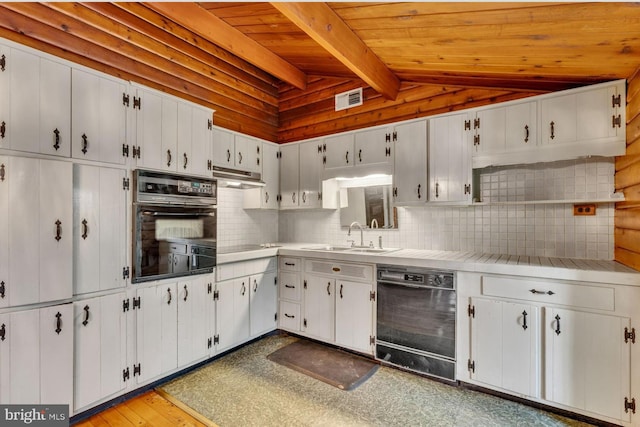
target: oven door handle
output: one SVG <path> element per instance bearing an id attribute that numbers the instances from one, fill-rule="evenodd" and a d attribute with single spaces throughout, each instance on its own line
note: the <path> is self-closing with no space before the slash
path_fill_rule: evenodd
<path id="1" fill-rule="evenodd" d="M 194 217 L 198 217 L 215 216 L 215 213 L 211 212 L 212 213 L 200 213 L 178 212 L 173 212 L 167 213 L 169 212 L 147 211 L 143 211 L 142 214 L 149 216 L 172 216 L 181 217 L 185 216 Z"/>
<path id="2" fill-rule="evenodd" d="M 378 281 L 378 285 L 383 284 L 393 286 L 404 287 L 418 289 L 427 289 L 438 290 L 453 291 L 457 290 L 455 288 L 441 287 L 437 287 L 425 285 L 417 285 L 413 284 L 405 283 L 392 282 Z"/>

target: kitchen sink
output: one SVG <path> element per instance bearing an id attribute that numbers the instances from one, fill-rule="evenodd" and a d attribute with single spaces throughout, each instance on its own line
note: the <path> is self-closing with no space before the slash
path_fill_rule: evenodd
<path id="1" fill-rule="evenodd" d="M 306 247 L 301 249 L 311 250 L 333 252 L 346 252 L 359 253 L 378 254 L 392 252 L 400 249 L 394 248 L 381 248 L 359 247 L 342 246 L 322 245 L 318 245 L 320 246 Z"/>

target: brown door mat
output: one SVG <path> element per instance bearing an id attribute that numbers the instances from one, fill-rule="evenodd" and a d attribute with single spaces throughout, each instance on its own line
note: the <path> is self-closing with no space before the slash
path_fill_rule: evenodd
<path id="1" fill-rule="evenodd" d="M 374 374 L 379 366 L 376 362 L 341 350 L 307 340 L 299 340 L 277 350 L 267 356 L 269 360 L 290 368 L 343 390 L 353 390 Z"/>

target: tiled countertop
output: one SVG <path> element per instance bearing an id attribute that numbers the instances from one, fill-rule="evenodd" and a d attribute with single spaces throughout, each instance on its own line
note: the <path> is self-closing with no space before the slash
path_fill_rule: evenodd
<path id="1" fill-rule="evenodd" d="M 278 243 L 278 247 L 258 248 L 252 250 L 219 254 L 217 262 L 221 264 L 252 259 L 279 255 L 309 257 L 345 261 L 420 267 L 492 274 L 499 274 L 590 282 L 640 286 L 640 273 L 614 261 L 508 255 L 481 254 L 468 252 L 404 249 L 378 254 L 313 250 L 307 248 L 321 246 L 320 244 Z"/>

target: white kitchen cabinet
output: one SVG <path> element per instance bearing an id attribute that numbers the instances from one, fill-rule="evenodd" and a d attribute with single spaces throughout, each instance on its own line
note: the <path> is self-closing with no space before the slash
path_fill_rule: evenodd
<path id="1" fill-rule="evenodd" d="M 9 181 L 10 177 L 7 173 L 9 166 L 10 157 L 0 156 L 0 235 L 8 237 L 0 240 L 0 309 L 9 306 L 9 299 L 7 291 L 9 284 L 9 238 Z"/>
<path id="2" fill-rule="evenodd" d="M 72 296 L 72 167 L 70 163 L 51 160 L 42 160 L 18 157 L 4 157 L 0 168 L 0 174 L 5 180 L 0 179 L 0 198 L 7 200 L 6 204 L 0 206 L 0 210 L 7 232 L 0 246 L 0 258 L 4 258 L 7 268 L 0 271 L 0 286 L 4 281 L 4 298 L 0 297 L 4 306 L 14 306 L 65 299 Z"/>
<path id="3" fill-rule="evenodd" d="M 537 145 L 537 101 L 520 101 L 515 103 L 498 104 L 489 108 L 478 109 L 476 115 L 469 117 L 468 126 L 474 133 L 474 146 L 473 155 L 478 157 L 496 155 L 498 156 L 508 152 L 514 152 L 524 150 L 534 150 Z"/>
<path id="4" fill-rule="evenodd" d="M 130 144 L 126 140 L 126 122 L 128 103 L 127 99 L 129 87 L 127 82 L 94 72 L 73 68 L 71 80 L 72 119 L 71 132 L 71 151 L 73 158 L 119 164 L 125 164 L 127 157 L 124 147 Z"/>
<path id="5" fill-rule="evenodd" d="M 299 205 L 302 208 L 318 208 L 322 207 L 322 186 L 321 139 L 303 142 L 299 144 L 299 192 L 300 196 Z"/>
<path id="6" fill-rule="evenodd" d="M 137 376 L 137 383 L 144 383 L 156 378 L 160 378 L 166 373 L 176 369 L 178 365 L 178 336 L 177 327 L 178 299 L 176 282 L 145 287 L 137 290 L 133 304 L 136 306 L 135 312 L 136 322 L 136 362 L 133 366 L 140 372 Z"/>
<path id="7" fill-rule="evenodd" d="M 623 338 L 625 329 L 630 330 L 630 318 L 593 313 L 556 307 L 545 307 L 544 315 L 545 339 L 545 399 L 564 405 L 585 410 L 620 420 L 630 421 L 630 414 L 624 410 L 623 400 L 630 395 L 630 348 Z"/>
<path id="8" fill-rule="evenodd" d="M 300 332 L 301 326 L 302 278 L 301 280 L 302 263 L 302 259 L 295 257 L 286 257 L 280 256 L 278 259 L 278 293 L 279 299 L 278 324 L 279 328 L 289 331 L 296 332 Z"/>
<path id="9" fill-rule="evenodd" d="M 354 163 L 354 133 L 346 133 L 324 138 L 323 143 L 323 178 L 330 178 L 339 175 L 343 169 L 353 167 Z"/>
<path id="10" fill-rule="evenodd" d="M 428 197 L 430 202 L 471 202 L 471 168 L 470 139 L 471 133 L 465 125 L 470 119 L 469 114 L 464 113 L 443 116 L 431 119 L 429 125 L 429 193 Z M 418 199 L 425 198 L 419 188 Z"/>
<path id="11" fill-rule="evenodd" d="M 136 113 L 136 143 L 135 154 L 137 167 L 168 171 L 178 171 L 178 165 L 182 165 L 183 161 L 178 152 L 178 103 L 177 99 L 151 89 L 136 87 L 136 96 L 134 96 L 134 109 Z"/>
<path id="12" fill-rule="evenodd" d="M 217 126 L 213 126 L 213 140 L 212 159 L 214 165 L 229 168 L 233 168 L 235 165 L 235 137 L 233 133 Z"/>
<path id="13" fill-rule="evenodd" d="M 275 144 L 264 142 L 262 144 L 262 179 L 265 183 L 265 187 L 253 188 L 244 190 L 244 209 L 278 209 L 278 195 L 280 184 L 280 176 L 279 147 Z"/>
<path id="14" fill-rule="evenodd" d="M 177 311 L 178 351 L 177 355 L 178 367 L 184 367 L 209 356 L 208 340 L 209 336 L 209 311 L 211 306 L 208 302 L 211 297 L 208 289 L 212 289 L 213 275 L 201 275 L 188 280 L 177 282 Z"/>
<path id="15" fill-rule="evenodd" d="M 0 88 L 2 88 L 3 99 L 0 103 L 0 148 L 69 157 L 71 150 L 71 70 L 69 66 L 29 51 L 2 45 L 0 49 L 4 58 L 4 68 L 0 75 Z"/>
<path id="16" fill-rule="evenodd" d="M 81 294 L 122 287 L 127 284 L 122 270 L 127 266 L 127 218 L 130 214 L 128 208 L 126 191 L 123 184 L 128 172 L 121 169 L 74 164 L 73 205 L 73 240 L 74 294 Z"/>
<path id="17" fill-rule="evenodd" d="M 202 176 L 210 177 L 212 168 L 212 147 L 213 133 L 212 129 L 213 117 L 213 110 L 183 102 L 179 104 L 178 139 L 178 145 L 181 150 L 183 158 L 183 167 L 185 173 Z M 191 138 L 190 153 L 185 147 L 183 150 L 184 144 L 188 145 L 188 141 L 183 136 L 182 131 L 187 132 L 190 125 Z"/>
<path id="18" fill-rule="evenodd" d="M 0 404 L 67 404 L 73 409 L 73 306 L 68 304 L 2 314 L 0 314 L 0 382 Z"/>
<path id="19" fill-rule="evenodd" d="M 250 325 L 250 330 L 249 335 L 251 339 L 276 329 L 277 321 L 277 302 L 278 298 L 277 275 L 275 270 L 267 273 L 257 274 L 250 277 L 250 299 L 249 303 L 250 311 L 249 315 Z"/>
<path id="20" fill-rule="evenodd" d="M 393 149 L 392 151 L 393 142 L 397 137 L 397 132 L 395 134 L 392 126 L 377 128 L 355 132 L 354 148 L 355 164 L 355 168 L 367 168 L 367 171 L 378 173 L 392 174 L 394 165 L 393 160 Z"/>
<path id="21" fill-rule="evenodd" d="M 124 292 L 74 302 L 74 331 L 75 335 L 74 356 L 74 407 L 78 412 L 99 401 L 122 392 L 126 388 L 127 380 L 134 374 L 127 366 L 126 340 L 127 336 L 127 316 L 131 311 L 125 309 L 123 305 L 127 298 Z"/>
<path id="22" fill-rule="evenodd" d="M 373 323 L 375 304 L 372 283 L 364 283 L 341 280 L 336 280 L 335 333 L 335 341 L 337 345 L 359 351 L 364 353 L 373 354 L 373 346 L 374 328 Z"/>
<path id="23" fill-rule="evenodd" d="M 394 203 L 398 206 L 413 204 L 424 203 L 427 199 L 427 120 L 421 120 L 395 126 L 394 131 L 398 135 L 394 145 L 394 168 L 393 187 Z"/>
<path id="24" fill-rule="evenodd" d="M 235 163 L 237 168 L 251 172 L 262 172 L 262 154 L 261 149 L 262 143 L 257 139 L 243 135 L 237 134 L 235 136 L 235 157 L 236 155 Z"/>
<path id="25" fill-rule="evenodd" d="M 287 144 L 280 147 L 280 207 L 281 209 L 298 207 L 299 203 L 299 150 L 300 144 Z"/>
<path id="26" fill-rule="evenodd" d="M 216 288 L 217 293 L 216 300 L 216 352 L 222 352 L 248 340 L 250 331 L 249 315 L 250 277 L 246 277 L 229 280 L 217 283 Z"/>
<path id="27" fill-rule="evenodd" d="M 471 305 L 474 311 L 471 317 L 471 357 L 470 362 L 471 378 L 479 382 L 502 388 L 522 395 L 539 397 L 540 367 L 539 308 L 531 305 L 490 299 L 472 298 Z"/>
<path id="28" fill-rule="evenodd" d="M 335 339 L 335 279 L 309 274 L 305 274 L 303 286 L 304 304 L 303 324 L 302 331 L 307 335 L 313 338 L 332 343 Z"/>

